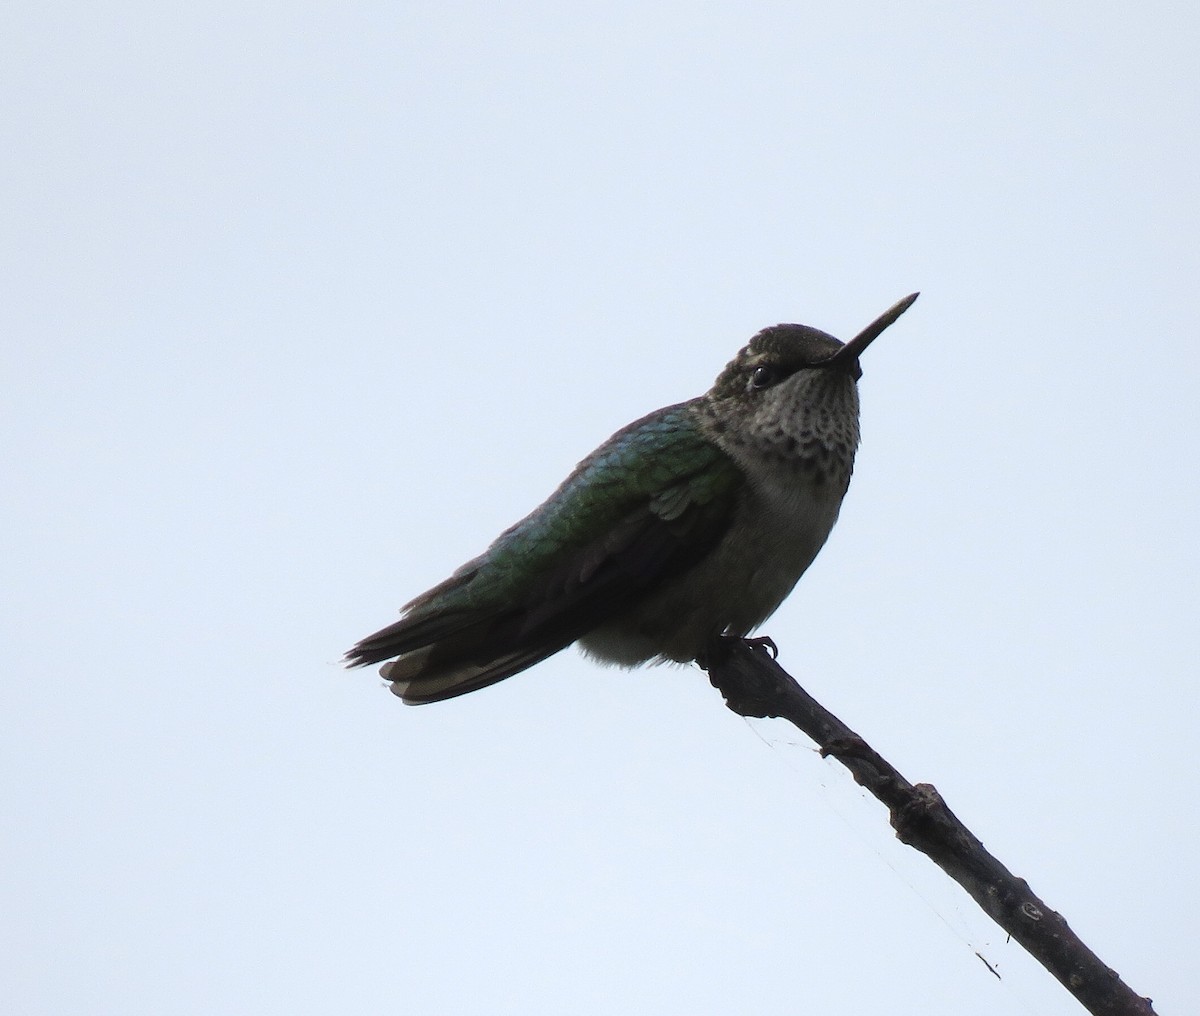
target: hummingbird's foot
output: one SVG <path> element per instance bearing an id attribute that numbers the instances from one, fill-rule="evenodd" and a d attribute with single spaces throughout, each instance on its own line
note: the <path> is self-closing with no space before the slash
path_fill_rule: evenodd
<path id="1" fill-rule="evenodd" d="M 707 647 L 701 664 L 708 673 L 710 683 L 720 692 L 730 710 L 744 717 L 768 717 L 781 715 L 780 710 L 786 706 L 781 697 L 781 692 L 786 690 L 780 676 L 787 677 L 773 660 L 768 661 L 768 652 L 772 657 L 778 652 L 775 643 L 769 637 L 748 638 L 738 635 L 719 635 L 712 638 Z"/>
<path id="2" fill-rule="evenodd" d="M 702 670 L 708 671 L 711 665 L 717 664 L 728 656 L 728 651 L 725 647 L 736 642 L 741 643 L 754 650 L 764 650 L 769 651 L 774 661 L 778 659 L 778 647 L 771 638 L 766 636 L 750 638 L 733 635 L 720 634 L 712 637 L 705 651 L 694 659 L 696 663 Z"/>
<path id="3" fill-rule="evenodd" d="M 761 636 L 759 637 L 742 639 L 747 646 L 756 649 L 765 649 L 770 652 L 773 660 L 777 660 L 779 653 L 778 647 L 771 637 L 767 636 Z"/>

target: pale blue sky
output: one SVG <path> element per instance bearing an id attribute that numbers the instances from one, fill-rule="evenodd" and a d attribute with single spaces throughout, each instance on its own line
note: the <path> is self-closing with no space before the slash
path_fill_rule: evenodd
<path id="1" fill-rule="evenodd" d="M 17 3 L 0 15 L 4 497 L 0 501 L 10 595 L 3 616 L 0 992 L 19 1014 L 333 1013 L 578 1014 L 1076 1014 L 1077 1005 L 923 859 L 894 842 L 882 810 L 801 744 L 787 731 L 734 718 L 695 668 L 605 671 L 568 652 L 492 689 L 435 707 L 405 709 L 371 672 L 343 673 L 338 656 L 532 507 L 607 433 L 649 410 L 700 393 L 754 330 L 795 320 L 847 337 L 908 291 L 924 295 L 863 362 L 863 446 L 841 523 L 795 594 L 766 626 L 788 668 L 911 778 L 935 783 L 974 831 L 1164 1014 L 1196 1009 L 1196 816 L 1187 781 L 1200 702 L 1197 278 L 1200 14 L 1189 4 L 206 4 L 201 6 Z"/>

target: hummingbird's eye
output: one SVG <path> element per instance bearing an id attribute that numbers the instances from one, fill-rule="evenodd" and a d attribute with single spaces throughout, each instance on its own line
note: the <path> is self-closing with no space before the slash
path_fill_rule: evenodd
<path id="1" fill-rule="evenodd" d="M 748 390 L 763 390 L 778 380 L 779 372 L 777 368 L 771 365 L 765 364 L 755 368 L 750 377 Z"/>

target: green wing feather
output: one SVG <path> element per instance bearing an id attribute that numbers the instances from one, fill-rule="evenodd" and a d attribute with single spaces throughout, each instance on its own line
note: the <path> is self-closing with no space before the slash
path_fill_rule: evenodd
<path id="1" fill-rule="evenodd" d="M 694 565 L 721 538 L 731 520 L 742 474 L 724 452 L 699 432 L 691 402 L 655 412 L 621 430 L 577 467 L 550 499 L 499 537 L 485 554 L 467 563 L 446 581 L 408 603 L 403 619 L 358 643 L 346 656 L 349 666 L 365 665 L 398 657 L 383 672 L 408 703 L 450 698 L 506 678 L 561 650 L 662 582 Z"/>

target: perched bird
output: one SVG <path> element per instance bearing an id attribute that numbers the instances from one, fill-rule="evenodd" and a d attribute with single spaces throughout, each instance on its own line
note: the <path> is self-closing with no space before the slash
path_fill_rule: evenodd
<path id="1" fill-rule="evenodd" d="M 746 636 L 776 610 L 814 559 L 833 527 L 849 483 L 859 436 L 859 356 L 918 296 L 902 299 L 847 344 L 808 325 L 782 324 L 759 331 L 720 374 L 708 394 L 654 412 L 620 430 L 584 460 L 545 502 L 498 537 L 485 553 L 462 566 L 448 579 L 408 603 L 400 620 L 360 641 L 345 655 L 348 667 L 390 660 L 380 671 L 395 693 L 410 705 L 444 700 L 493 684 L 545 659 L 575 642 L 598 661 L 630 667 L 650 661 L 702 661 L 718 636 Z"/>

